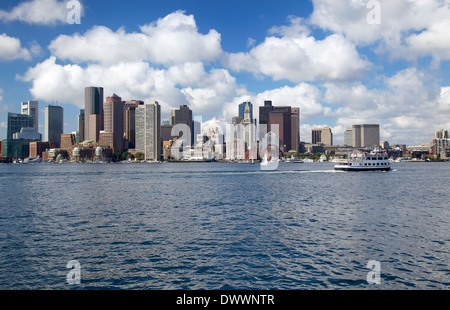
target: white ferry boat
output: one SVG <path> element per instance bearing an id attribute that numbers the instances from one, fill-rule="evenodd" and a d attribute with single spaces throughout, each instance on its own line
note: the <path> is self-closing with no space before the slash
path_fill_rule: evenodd
<path id="1" fill-rule="evenodd" d="M 388 171 L 392 168 L 387 154 L 385 151 L 375 150 L 369 153 L 357 151 L 354 151 L 346 161 L 344 162 L 337 163 L 334 167 L 335 170 L 346 171 Z"/>

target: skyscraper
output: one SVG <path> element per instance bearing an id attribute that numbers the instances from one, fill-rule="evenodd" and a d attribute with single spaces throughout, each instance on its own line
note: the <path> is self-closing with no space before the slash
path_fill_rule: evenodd
<path id="1" fill-rule="evenodd" d="M 30 115 L 21 114 L 13 113 L 8 113 L 7 126 L 7 139 L 13 139 L 13 134 L 18 133 L 23 128 L 27 128 L 34 127 L 34 120 L 32 116 Z"/>
<path id="2" fill-rule="evenodd" d="M 291 117 L 292 112 L 291 107 L 287 106 L 283 107 L 273 107 L 273 110 L 269 114 L 269 131 L 276 133 L 278 135 L 279 141 L 280 151 L 285 152 L 289 152 L 292 148 L 291 121 Z M 278 125 L 278 134 L 275 129 L 274 125 Z"/>
<path id="3" fill-rule="evenodd" d="M 259 116 L 260 132 L 263 137 L 269 130 L 269 116 L 271 111 L 273 111 L 272 101 L 265 100 L 267 101 L 264 102 L 264 106 L 260 106 L 259 109 Z M 262 138 L 261 136 L 260 139 Z"/>
<path id="4" fill-rule="evenodd" d="M 353 146 L 353 128 L 346 128 L 344 135 L 344 144 L 348 146 Z"/>
<path id="5" fill-rule="evenodd" d="M 378 124 L 363 124 L 361 125 L 353 125 L 352 129 L 353 133 L 353 147 L 360 148 L 368 148 L 379 147 L 380 143 L 380 132 Z"/>
<path id="6" fill-rule="evenodd" d="M 38 105 L 38 101 L 34 101 L 30 100 L 29 101 L 21 103 L 21 112 L 22 114 L 29 115 L 33 117 L 33 126 L 31 126 L 35 128 L 36 133 L 39 132 L 39 125 L 38 116 L 39 112 Z"/>
<path id="7" fill-rule="evenodd" d="M 124 139 L 128 141 L 128 147 L 131 148 L 135 148 L 135 112 L 137 107 L 141 105 L 144 105 L 144 102 L 139 100 L 133 100 L 129 101 L 125 101 L 124 104 Z"/>
<path id="8" fill-rule="evenodd" d="M 245 110 L 247 106 L 250 110 L 250 119 L 253 120 L 253 106 L 251 102 L 244 102 L 240 104 L 239 105 L 239 117 L 245 118 Z"/>
<path id="9" fill-rule="evenodd" d="M 84 109 L 80 109 L 80 113 L 78 117 L 78 126 L 79 142 L 83 142 L 85 139 L 85 111 Z"/>
<path id="10" fill-rule="evenodd" d="M 54 142 L 60 145 L 61 139 L 61 134 L 63 134 L 63 108 L 59 106 L 49 105 L 45 107 L 45 131 L 44 142 Z"/>
<path id="11" fill-rule="evenodd" d="M 300 108 L 292 108 L 291 111 L 291 150 L 298 152 L 300 147 Z"/>
<path id="12" fill-rule="evenodd" d="M 143 153 L 146 161 L 158 161 L 161 157 L 161 145 L 160 136 L 161 112 L 159 102 L 148 102 L 143 105 L 138 106 L 135 111 L 136 129 L 136 153 Z"/>
<path id="13" fill-rule="evenodd" d="M 124 105 L 121 98 L 115 94 L 114 94 L 106 98 L 104 105 L 104 131 L 109 133 L 113 133 L 113 143 L 112 147 L 114 153 L 123 153 L 124 143 L 123 137 L 124 131 L 123 119 L 124 113 Z"/>
<path id="14" fill-rule="evenodd" d="M 191 132 L 190 143 L 192 146 L 194 143 L 194 129 L 192 111 L 187 105 L 183 105 L 178 108 L 172 110 L 171 118 L 170 119 L 170 123 L 174 126 L 178 124 L 184 124 L 188 126 Z M 176 135 L 179 137 L 181 136 Z"/>
<path id="15" fill-rule="evenodd" d="M 256 140 L 256 120 L 252 119 L 253 111 L 253 105 L 249 102 L 245 102 L 239 105 L 239 116 L 232 118 L 228 140 L 226 147 L 227 158 L 232 160 L 255 159 L 257 158 Z"/>
<path id="16" fill-rule="evenodd" d="M 86 140 L 92 140 L 97 142 L 98 140 L 99 131 L 103 129 L 103 87 L 85 87 L 85 128 L 84 132 Z M 91 117 L 91 115 L 99 115 L 102 117 Z M 90 130 L 91 125 L 94 126 L 93 130 Z"/>
<path id="17" fill-rule="evenodd" d="M 323 144 L 327 146 L 332 146 L 333 144 L 333 134 L 331 128 L 327 127 L 323 127 L 325 128 L 316 128 L 312 130 L 312 144 L 319 144 L 319 143 Z"/>

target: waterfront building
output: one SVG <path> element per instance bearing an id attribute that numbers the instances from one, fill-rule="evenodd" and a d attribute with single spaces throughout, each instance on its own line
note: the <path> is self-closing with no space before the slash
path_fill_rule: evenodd
<path id="1" fill-rule="evenodd" d="M 124 105 L 121 98 L 115 94 L 110 95 L 112 96 L 107 97 L 104 106 L 104 131 L 113 134 L 113 142 L 112 147 L 114 153 L 122 153 L 124 149 L 124 126 L 123 122 L 124 110 Z"/>
<path id="2" fill-rule="evenodd" d="M 447 151 L 445 150 L 450 147 L 450 139 L 448 138 L 444 138 L 446 139 L 434 139 L 433 142 L 433 154 L 438 156 Z"/>
<path id="3" fill-rule="evenodd" d="M 2 157 L 11 158 L 24 158 L 29 157 L 29 146 L 30 142 L 35 142 L 31 140 L 21 139 L 6 139 L 2 141 Z"/>
<path id="4" fill-rule="evenodd" d="M 56 148 L 57 146 L 57 144 L 56 143 L 48 142 L 40 142 L 34 141 L 36 142 L 30 142 L 29 145 L 29 156 L 33 158 L 37 158 L 38 156 L 42 158 L 42 154 L 43 152 L 52 148 Z"/>
<path id="5" fill-rule="evenodd" d="M 100 130 L 103 130 L 103 103 L 103 87 L 94 87 L 90 86 L 85 88 L 85 105 L 84 114 L 85 122 L 84 139 L 89 140 L 98 141 L 99 134 Z M 91 115 L 96 115 L 95 117 L 91 117 Z M 91 129 L 91 125 L 95 127 Z"/>
<path id="6" fill-rule="evenodd" d="M 155 101 L 153 102 L 148 102 L 136 108 L 136 125 L 136 153 L 140 152 L 144 154 L 144 159 L 147 161 L 159 161 L 161 157 L 161 138 L 160 134 L 161 112 L 160 105 Z"/>
<path id="7" fill-rule="evenodd" d="M 353 125 L 352 129 L 353 137 L 353 141 L 352 146 L 356 148 L 370 148 L 379 147 L 380 143 L 380 130 L 378 124 L 364 124 L 360 125 Z"/>
<path id="8" fill-rule="evenodd" d="M 312 144 L 322 144 L 326 146 L 332 146 L 333 144 L 333 134 L 331 128 L 327 127 L 322 127 L 324 128 L 318 128 L 312 129 Z"/>
<path id="9" fill-rule="evenodd" d="M 60 146 L 61 138 L 61 134 L 63 134 L 63 108 L 59 106 L 49 105 L 45 107 L 45 133 L 44 142 L 55 142 Z"/>
<path id="10" fill-rule="evenodd" d="M 189 145 L 194 145 L 194 139 L 195 135 L 194 130 L 194 125 L 192 111 L 187 105 L 183 105 L 178 108 L 172 110 L 170 121 L 170 124 L 174 126 L 178 124 L 182 124 L 187 125 L 190 130 L 190 135 L 192 136 L 183 138 L 188 139 L 190 138 L 190 140 L 186 140 L 191 144 Z M 177 134 L 176 138 L 181 138 L 181 136 Z"/>
<path id="11" fill-rule="evenodd" d="M 39 112 L 38 105 L 38 101 L 28 100 L 30 101 L 25 102 L 21 102 L 21 114 L 29 115 L 33 117 L 33 126 L 36 132 L 39 132 L 39 125 L 38 116 Z"/>
<path id="12" fill-rule="evenodd" d="M 9 111 L 7 119 L 7 139 L 13 139 L 13 135 L 14 133 L 18 133 L 23 128 L 27 128 L 34 127 L 33 117 L 30 115 L 11 113 Z"/>

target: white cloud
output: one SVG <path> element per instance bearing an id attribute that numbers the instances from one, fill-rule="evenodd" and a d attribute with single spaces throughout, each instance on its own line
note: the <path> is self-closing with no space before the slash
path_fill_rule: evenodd
<path id="1" fill-rule="evenodd" d="M 171 109 L 187 103 L 195 113 L 208 117 L 214 116 L 223 109 L 223 103 L 231 100 L 236 96 L 245 91 L 241 86 L 237 85 L 235 78 L 231 76 L 227 70 L 221 69 L 212 69 L 207 72 L 201 64 L 187 64 L 169 67 L 168 69 L 154 69 L 148 63 L 140 61 L 134 62 L 123 62 L 111 65 L 91 64 L 85 67 L 75 64 L 64 65 L 58 64 L 55 55 L 29 69 L 24 76 L 17 77 L 24 81 L 33 83 L 30 91 L 33 96 L 39 100 L 50 101 L 56 100 L 61 103 L 72 103 L 83 109 L 84 103 L 84 87 L 91 85 L 98 85 L 104 87 L 105 97 L 114 92 L 126 100 L 132 99 L 151 100 L 157 100 L 162 106 L 162 111 L 167 117 Z"/>
<path id="2" fill-rule="evenodd" d="M 384 79 L 384 87 L 377 89 L 369 89 L 360 84 L 337 85 L 330 83 L 325 85 L 326 89 L 324 101 L 337 107 L 333 111 L 337 124 L 343 128 L 350 127 L 354 124 L 365 123 L 377 123 L 381 125 L 382 138 L 394 143 L 404 143 L 413 144 L 432 140 L 432 132 L 439 128 L 450 128 L 450 97 L 448 93 L 450 88 L 446 87 L 442 88 L 430 85 L 428 75 L 414 68 L 408 68 Z M 343 136 L 343 131 L 335 134 Z"/>
<path id="3" fill-rule="evenodd" d="M 0 35 L 0 60 L 12 60 L 21 59 L 30 60 L 31 56 L 29 51 L 21 46 L 21 42 L 19 39 L 9 36 L 4 33 Z"/>
<path id="4" fill-rule="evenodd" d="M 211 29 L 208 34 L 199 34 L 193 15 L 185 15 L 183 11 L 178 11 L 147 25 L 140 27 L 141 32 L 133 33 L 127 33 L 123 27 L 115 31 L 103 26 L 95 26 L 84 34 L 75 34 L 71 36 L 61 35 L 51 42 L 49 48 L 53 55 L 65 60 L 80 62 L 95 62 L 105 64 L 111 64 L 119 62 L 136 61 L 148 61 L 152 63 L 168 65 L 179 64 L 187 62 L 212 61 L 217 60 L 222 54 L 220 33 Z"/>
<path id="5" fill-rule="evenodd" d="M 49 0 L 33 0 L 29 1 L 23 2 L 20 3 L 9 11 L 0 10 L 0 21 L 9 22 L 14 21 L 18 21 L 30 24 L 54 25 L 60 23 L 67 23 L 66 19 L 68 11 L 67 7 L 67 1 Z"/>
<path id="6" fill-rule="evenodd" d="M 353 80 L 363 76 L 371 66 L 370 62 L 360 56 L 354 45 L 341 34 L 333 34 L 321 40 L 316 39 L 303 24 L 303 20 L 291 17 L 289 26 L 274 27 L 270 30 L 271 36 L 266 37 L 265 41 L 251 49 L 248 53 L 234 53 L 227 55 L 227 66 L 233 71 L 246 71 L 271 77 L 275 80 L 287 80 L 298 83 L 304 81 L 322 81 Z"/>
<path id="7" fill-rule="evenodd" d="M 377 52 L 386 53 L 392 57 L 410 60 L 424 56 L 432 56 L 441 59 L 450 59 L 449 49 L 450 45 L 450 38 L 448 34 L 450 15 L 450 7 L 447 0 L 377 0 L 380 5 L 380 24 L 368 24 L 367 17 L 373 9 L 366 7 L 369 1 L 355 0 L 336 1 L 332 0 L 313 0 L 314 9 L 308 22 L 312 25 L 316 25 L 324 29 L 344 36 L 358 45 L 369 45 L 374 44 L 378 45 Z"/>

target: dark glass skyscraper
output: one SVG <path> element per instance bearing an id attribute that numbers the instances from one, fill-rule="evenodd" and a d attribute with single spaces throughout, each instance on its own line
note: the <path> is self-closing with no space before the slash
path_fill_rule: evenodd
<path id="1" fill-rule="evenodd" d="M 13 113 L 8 113 L 7 128 L 7 139 L 12 139 L 14 133 L 18 133 L 23 128 L 30 128 L 34 126 L 34 120 L 32 116 L 30 115 L 21 114 Z"/>
<path id="2" fill-rule="evenodd" d="M 61 139 L 61 134 L 63 134 L 63 107 L 50 105 L 45 107 L 45 137 L 44 142 L 54 142 L 60 145 Z"/>
<path id="3" fill-rule="evenodd" d="M 89 139 L 97 142 L 96 138 L 98 135 L 97 129 L 103 130 L 103 99 L 103 87 L 86 87 L 85 90 L 85 131 L 84 129 L 85 139 Z M 96 128 L 95 132 L 89 129 L 91 125 Z M 95 124 L 96 119 L 97 120 L 102 123 L 102 124 Z M 98 117 L 91 117 L 91 115 L 98 115 Z"/>
<path id="4" fill-rule="evenodd" d="M 172 109 L 172 113 L 170 121 L 173 126 L 177 125 L 178 124 L 184 124 L 188 126 L 190 128 L 191 132 L 191 141 L 190 139 L 191 146 L 194 142 L 194 131 L 192 111 L 187 105 L 183 105 L 178 108 L 173 110 Z"/>

